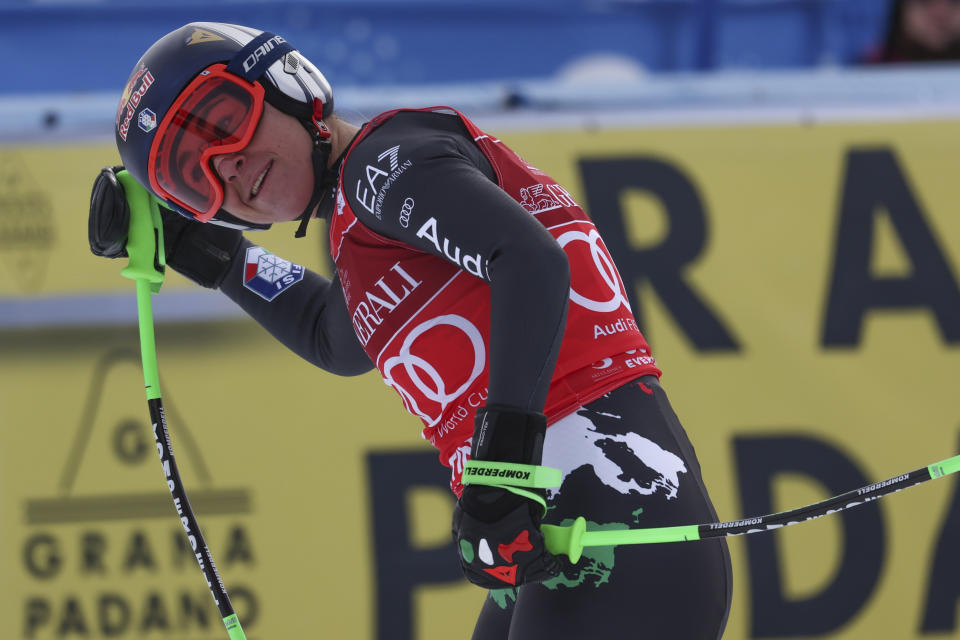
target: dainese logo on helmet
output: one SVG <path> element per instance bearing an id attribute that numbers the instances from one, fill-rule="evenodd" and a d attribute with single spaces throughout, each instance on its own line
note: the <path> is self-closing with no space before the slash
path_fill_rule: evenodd
<path id="1" fill-rule="evenodd" d="M 271 51 L 279 45 L 287 41 L 277 34 L 258 47 L 249 55 L 244 59 L 243 66 L 245 71 L 248 72 L 256 66 L 260 59 L 267 55 Z"/>

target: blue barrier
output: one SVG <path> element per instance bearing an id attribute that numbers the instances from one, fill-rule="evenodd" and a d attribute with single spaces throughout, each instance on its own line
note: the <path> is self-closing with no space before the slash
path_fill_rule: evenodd
<path id="1" fill-rule="evenodd" d="M 154 4 L 101 0 L 46 1 L 0 0 L 0 59 L 23 61 L 5 66 L 0 93 L 40 93 L 119 90 L 140 53 L 160 35 L 193 20 L 212 20 L 248 24 L 282 33 L 324 71 L 335 86 L 364 86 L 496 81 L 554 76 L 598 54 L 653 72 L 783 68 L 849 63 L 880 38 L 888 2 L 884 0 L 563 0 L 486 1 L 474 0 L 303 0 L 292 2 L 219 0 L 200 3 L 175 0 Z"/>

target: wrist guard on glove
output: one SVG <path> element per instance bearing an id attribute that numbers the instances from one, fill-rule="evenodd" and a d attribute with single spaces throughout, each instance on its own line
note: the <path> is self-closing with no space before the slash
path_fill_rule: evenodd
<path id="1" fill-rule="evenodd" d="M 471 459 L 462 477 L 465 487 L 454 511 L 453 535 L 458 547 L 461 567 L 470 582 L 486 588 L 500 588 L 542 581 L 558 575 L 560 567 L 557 559 L 547 552 L 539 527 L 545 508 L 544 487 L 559 485 L 559 472 L 535 466 L 540 462 L 546 423 L 544 414 L 515 411 L 505 407 L 486 406 L 477 412 Z"/>
<path id="2" fill-rule="evenodd" d="M 195 283 L 208 288 L 218 288 L 228 272 L 232 261 L 240 247 L 243 237 L 240 231 L 212 224 L 206 224 L 190 220 L 160 205 L 163 229 L 166 264 Z M 127 257 L 125 246 L 129 226 L 130 212 L 125 195 L 116 175 L 123 167 L 105 167 L 95 180 L 91 195 L 88 232 L 91 251 L 96 255 L 112 258 Z"/>

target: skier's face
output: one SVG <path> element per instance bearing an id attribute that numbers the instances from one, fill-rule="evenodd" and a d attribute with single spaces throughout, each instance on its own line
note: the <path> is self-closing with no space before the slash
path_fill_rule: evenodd
<path id="1" fill-rule="evenodd" d="M 293 117 L 283 113 L 265 102 L 262 116 L 250 144 L 241 151 L 214 157 L 213 167 L 224 183 L 223 209 L 244 221 L 255 223 L 270 223 L 294 220 L 302 214 L 312 195 L 314 179 L 311 158 L 313 143 L 305 128 Z"/>

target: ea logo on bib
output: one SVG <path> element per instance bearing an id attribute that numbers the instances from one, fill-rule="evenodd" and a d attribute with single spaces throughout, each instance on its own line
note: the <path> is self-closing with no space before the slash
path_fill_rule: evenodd
<path id="1" fill-rule="evenodd" d="M 243 279 L 245 288 L 249 289 L 267 301 L 272 301 L 275 297 L 303 279 L 304 271 L 303 267 L 275 255 L 258 246 L 252 246 L 247 249 Z"/>

